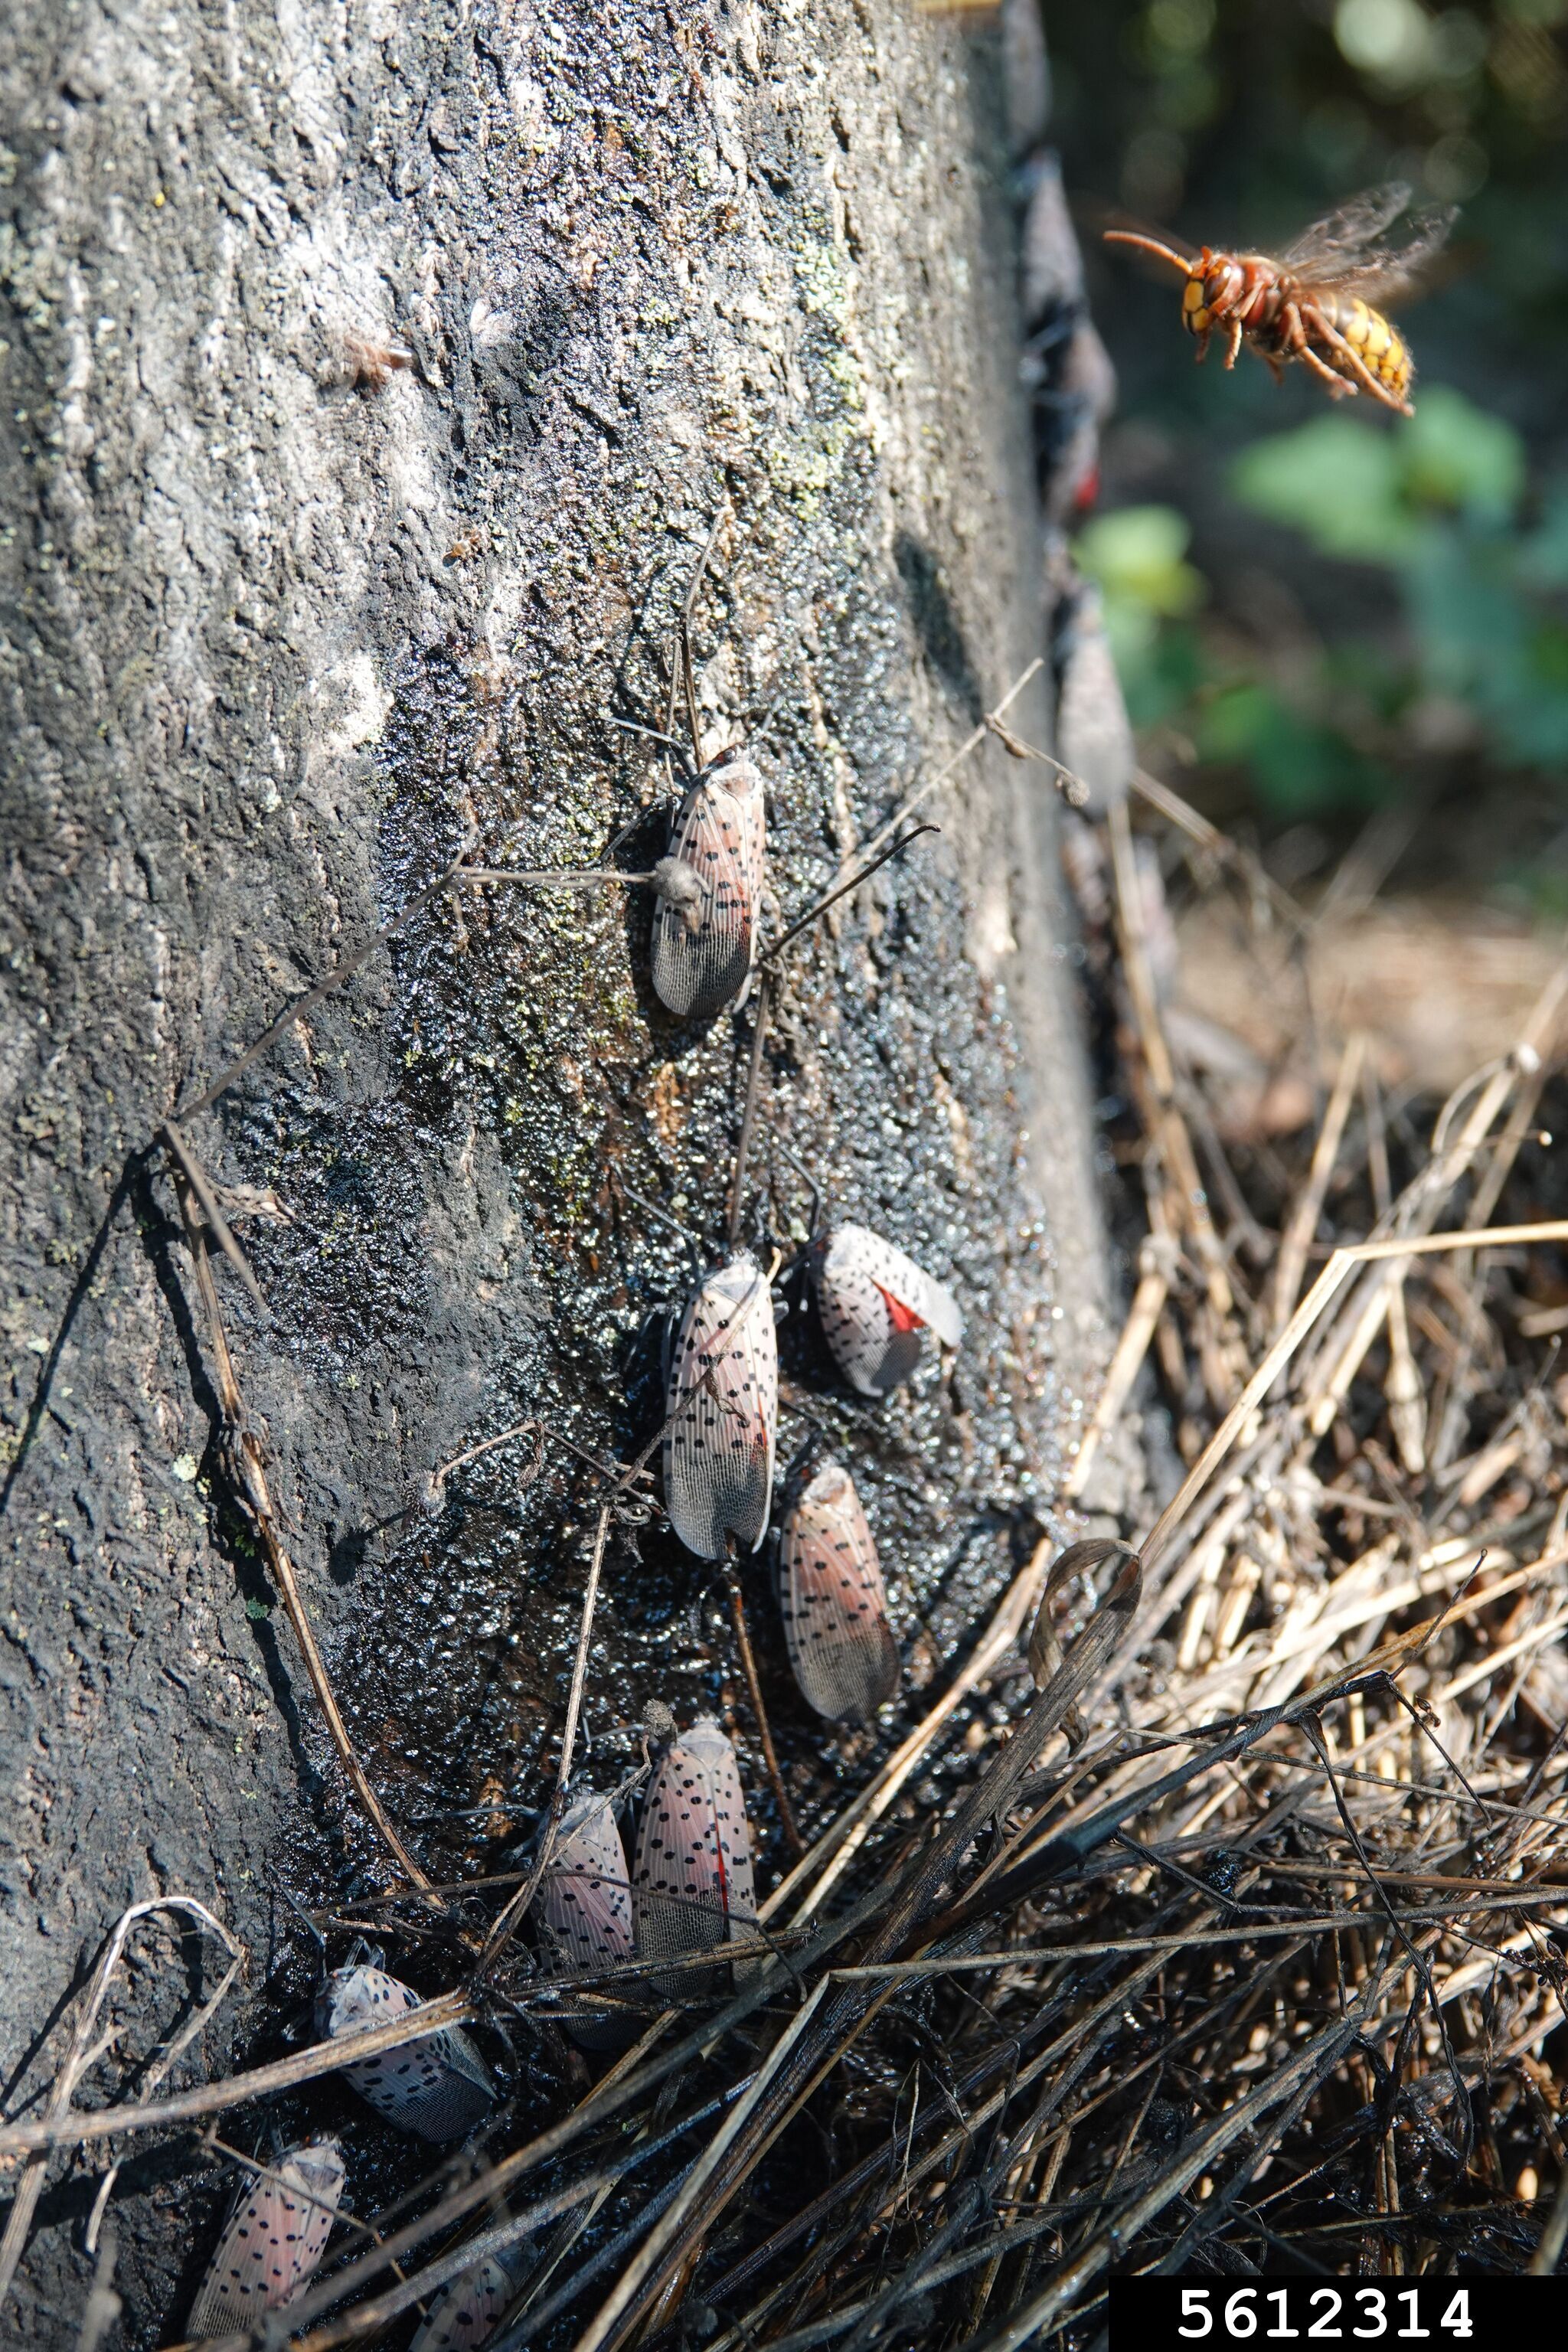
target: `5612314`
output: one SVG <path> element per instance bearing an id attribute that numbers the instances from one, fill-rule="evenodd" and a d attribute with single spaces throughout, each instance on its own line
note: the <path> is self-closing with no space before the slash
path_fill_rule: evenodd
<path id="1" fill-rule="evenodd" d="M 1547 2322 L 1552 2304 L 1568 2323 L 1568 2297 L 1560 2280 L 1517 2277 L 1427 2279 L 1405 2284 L 1327 2284 L 1305 2276 L 1238 2286 L 1225 2281 L 1147 2277 L 1114 2279 L 1110 2286 L 1109 2352 L 1166 2352 L 1166 2347 L 1202 2347 L 1207 2352 L 1246 2343 L 1260 2352 L 1268 2346 L 1330 2344 L 1342 2347 L 1425 2345 L 1438 2352 L 1463 2346 L 1470 2352 L 1492 2352 L 1521 2327 Z"/>

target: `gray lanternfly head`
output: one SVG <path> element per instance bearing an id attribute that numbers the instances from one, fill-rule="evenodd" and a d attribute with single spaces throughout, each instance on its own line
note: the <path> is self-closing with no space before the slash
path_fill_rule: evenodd
<path id="1" fill-rule="evenodd" d="M 698 896 L 693 898 L 684 875 L 675 876 L 673 887 L 658 881 L 652 946 L 652 982 L 662 1003 L 680 1018 L 710 1019 L 738 997 L 752 972 L 765 862 L 765 814 L 763 779 L 752 761 L 735 752 L 708 769 L 682 801 L 672 826 L 668 856 L 656 871 L 684 867 L 696 882 Z"/>
<path id="2" fill-rule="evenodd" d="M 443 2027 L 427 2035 L 342 2068 L 352 2087 L 388 2120 L 431 2141 L 443 2142 L 463 2137 L 481 2120 L 496 2096 L 491 2076 L 472 2041 L 458 2027 Z M 418 1994 L 378 1967 L 360 1963 L 332 1972 L 316 2000 L 316 2021 L 322 2037 L 333 2040 L 383 2025 L 421 2005 Z"/>
<path id="3" fill-rule="evenodd" d="M 817 1712 L 832 1719 L 866 1724 L 897 1691 L 900 1676 L 900 1654 L 888 1620 L 885 1590 L 874 1540 L 851 1477 L 840 1463 L 825 1461 L 793 1500 L 783 1525 L 780 1557 L 780 1596 L 789 1656 L 804 1696 Z"/>
<path id="4" fill-rule="evenodd" d="M 674 856 L 667 856 L 657 861 L 652 870 L 654 890 L 661 908 L 668 908 L 679 919 L 687 932 L 695 935 L 701 929 L 706 896 L 705 886 L 694 867 Z"/>
<path id="5" fill-rule="evenodd" d="M 573 1801 L 562 1821 L 549 1864 L 541 1882 L 534 1915 L 542 1945 L 552 1961 L 562 1969 L 603 1967 L 630 1960 L 634 1955 L 631 1893 L 625 1849 L 609 1797 L 588 1790 Z M 635 2028 L 631 2020 L 616 2013 L 574 2015 L 565 2020 L 567 2032 L 585 2049 L 622 2047 Z"/>
<path id="6" fill-rule="evenodd" d="M 755 1901 L 749 1834 L 738 1765 L 731 1743 L 717 1722 L 705 1717 L 667 1748 L 647 1791 L 637 1838 L 633 1904 L 637 1951 L 640 1958 L 660 1959 L 710 1950 L 754 1932 Z M 653 1979 L 659 1991 L 691 1996 L 715 1989 L 713 1971 L 687 1971 Z"/>
<path id="7" fill-rule="evenodd" d="M 344 2184 L 345 2167 L 338 2142 L 326 2138 L 289 2150 L 269 2169 L 271 2177 L 254 2177 L 241 2190 L 197 2294 L 185 2328 L 189 2338 L 202 2340 L 244 2334 L 266 2314 L 289 2304 L 314 2272 L 325 2249 Z"/>
<path id="8" fill-rule="evenodd" d="M 670 1357 L 667 1383 L 663 1465 L 666 1505 L 674 1531 L 689 1550 L 707 1559 L 724 1556 L 728 1532 L 754 1551 L 765 1532 L 771 1502 L 778 1388 L 776 1332 L 769 1287 L 756 1259 L 743 1250 L 723 1267 L 708 1276 L 684 1311 Z"/>
<path id="9" fill-rule="evenodd" d="M 847 1222 L 834 1228 L 812 1248 L 811 1272 L 825 1335 L 844 1376 L 862 1395 L 885 1396 L 910 1378 L 920 1360 L 922 1328 L 929 1326 L 942 1343 L 956 1348 L 963 1333 L 963 1315 L 951 1293 L 895 1246 L 864 1225 Z"/>
<path id="10" fill-rule="evenodd" d="M 469 2352 L 487 2342 L 516 2297 L 527 2268 L 531 2242 L 524 2241 L 486 2259 L 457 2279 L 438 2294 L 408 2347 L 408 2352 Z"/>
<path id="11" fill-rule="evenodd" d="M 1078 794 L 1069 787 L 1068 795 L 1100 817 L 1126 798 L 1137 763 L 1135 745 L 1116 667 L 1103 625 L 1098 593 L 1085 584 L 1060 609 L 1054 652 L 1058 692 L 1056 735 L 1058 757 L 1083 788 Z"/>

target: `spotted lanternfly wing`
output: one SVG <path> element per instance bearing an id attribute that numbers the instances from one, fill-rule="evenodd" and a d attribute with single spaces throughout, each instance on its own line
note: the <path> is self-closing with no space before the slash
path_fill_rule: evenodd
<path id="1" fill-rule="evenodd" d="M 328 2138 L 293 2148 L 269 2168 L 272 2178 L 256 2177 L 242 2189 L 192 2308 L 186 2332 L 192 2339 L 204 2339 L 242 2333 L 264 2315 L 289 2303 L 313 2273 L 325 2249 L 344 2183 L 345 2167 L 338 2142 Z"/>
<path id="2" fill-rule="evenodd" d="M 862 1394 L 883 1397 L 909 1379 L 920 1360 L 921 1328 L 929 1326 L 944 1344 L 957 1346 L 963 1331 L 963 1317 L 952 1294 L 899 1249 L 865 1226 L 851 1223 L 839 1225 L 814 1246 L 812 1273 L 826 1339 L 847 1380 Z"/>
<path id="3" fill-rule="evenodd" d="M 663 1463 L 666 1504 L 674 1531 L 689 1550 L 707 1559 L 724 1556 L 727 1531 L 755 1550 L 766 1528 L 771 1501 L 778 1387 L 777 1343 L 771 1297 L 761 1268 L 750 1253 L 741 1252 L 728 1265 L 707 1276 L 684 1313 L 671 1354 L 667 1382 Z"/>
<path id="4" fill-rule="evenodd" d="M 479 2052 L 461 2029 L 446 2026 L 420 2039 L 345 2066 L 342 2071 L 353 2088 L 389 2121 L 437 2143 L 459 2137 L 476 2126 L 494 2100 L 494 2084 Z M 421 2005 L 416 1993 L 378 1968 L 363 1964 L 340 1969 L 331 1976 L 317 2000 L 317 2030 L 332 2040 L 381 2025 Z"/>
<path id="5" fill-rule="evenodd" d="M 634 1958 L 631 1893 L 624 1845 L 609 1798 L 591 1791 L 576 1798 L 563 1819 L 549 1864 L 541 1882 L 534 1913 L 542 1944 L 554 1964 L 562 1969 L 604 1967 Z M 601 2016 L 572 2014 L 566 2029 L 582 2046 L 591 2049 L 619 2048 L 636 2030 L 635 2021 L 609 2011 Z"/>
<path id="6" fill-rule="evenodd" d="M 1064 527 L 1093 505 L 1100 488 L 1100 432 L 1116 400 L 1116 374 L 1110 358 L 1091 320 L 1080 316 L 1056 351 L 1047 354 L 1034 391 L 1033 414 L 1037 471 L 1048 520 Z"/>
<path id="7" fill-rule="evenodd" d="M 1101 619 L 1098 595 L 1086 587 L 1061 609 L 1055 646 L 1058 681 L 1057 750 L 1059 759 L 1084 787 L 1084 805 L 1101 817 L 1127 796 L 1137 763 L 1135 746 L 1118 674 Z"/>
<path id="8" fill-rule="evenodd" d="M 1029 188 L 1020 245 L 1020 292 L 1026 332 L 1031 334 L 1081 310 L 1085 290 L 1080 249 L 1063 189 L 1059 163 L 1048 153 L 1033 160 L 1028 169 Z"/>
<path id="9" fill-rule="evenodd" d="M 456 2280 L 438 2295 L 408 2347 L 408 2352 L 468 2352 L 487 2341 L 516 2296 L 528 2263 L 529 2241 L 486 2259 Z"/>
<path id="10" fill-rule="evenodd" d="M 701 896 L 684 907 L 661 894 L 655 910 L 652 948 L 652 980 L 662 1003 L 681 1018 L 710 1019 L 740 994 L 752 970 L 765 862 L 765 814 L 763 779 L 753 762 L 741 754 L 708 771 L 686 796 L 672 825 L 668 856 L 697 877 Z"/>
<path id="11" fill-rule="evenodd" d="M 901 1664 L 887 1614 L 885 1589 L 874 1540 L 850 1475 L 839 1462 L 825 1462 L 795 1498 L 783 1524 L 780 1558 L 781 1601 L 788 1652 L 801 1690 L 811 1706 L 828 1718 L 868 1723 L 898 1689 Z"/>
<path id="12" fill-rule="evenodd" d="M 640 1958 L 661 1958 L 711 1949 L 752 1933 L 755 1918 L 754 1885 L 743 1796 L 734 1750 L 718 1723 L 703 1717 L 666 1749 L 647 1795 L 637 1840 L 633 1906 L 637 1950 Z M 714 1989 L 714 1973 L 688 1971 L 653 1980 L 661 1991 L 689 1995 Z"/>

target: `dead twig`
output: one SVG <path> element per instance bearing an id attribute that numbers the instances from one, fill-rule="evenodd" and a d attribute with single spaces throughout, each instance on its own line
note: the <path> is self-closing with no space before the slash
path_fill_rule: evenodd
<path id="1" fill-rule="evenodd" d="M 68 2050 L 55 2077 L 40 2125 L 11 2127 L 0 2147 L 25 2156 L 0 2247 L 0 2306 L 8 2295 L 44 2183 L 48 2149 L 67 2140 L 98 2135 L 79 2129 L 88 2119 L 68 2115 L 76 2089 L 94 2062 L 119 2037 L 116 2029 L 95 2041 L 100 2017 L 133 1928 L 144 1918 L 167 1914 L 183 1916 L 218 1938 L 231 1957 L 220 1983 L 154 2062 L 153 2082 L 161 2078 L 215 2014 L 245 1962 L 244 1948 L 207 1907 L 191 1896 L 173 1895 L 142 1902 L 124 1910 L 115 1924 L 79 2011 Z M 94 2213 L 94 2224 L 116 2168 L 111 2168 Z"/>
<path id="2" fill-rule="evenodd" d="M 403 1875 L 430 1899 L 430 1881 L 407 1851 L 385 1814 L 348 1735 L 310 1623 L 290 1559 L 280 1534 L 262 1461 L 260 1445 L 249 1422 L 236 1374 L 208 1257 L 183 1173 L 175 1181 L 215 1360 L 216 1381 L 223 1423 L 225 1456 L 237 1494 L 252 1521 L 283 1602 L 332 1741 L 363 1808 Z"/>

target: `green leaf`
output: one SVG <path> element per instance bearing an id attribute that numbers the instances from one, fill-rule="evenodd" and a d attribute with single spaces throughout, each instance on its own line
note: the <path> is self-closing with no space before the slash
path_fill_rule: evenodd
<path id="1" fill-rule="evenodd" d="M 1524 486 L 1527 459 L 1521 436 L 1502 418 L 1488 414 L 1450 386 L 1437 384 L 1420 391 L 1415 416 L 1401 426 L 1394 436 L 1405 499 L 1418 506 L 1447 508 L 1484 521 L 1503 522 L 1514 515 Z"/>
<path id="2" fill-rule="evenodd" d="M 1176 509 L 1157 504 L 1119 509 L 1090 520 L 1079 536 L 1075 551 L 1081 570 L 1105 590 L 1108 604 L 1112 599 L 1165 617 L 1182 617 L 1194 611 L 1208 593 L 1203 576 L 1184 560 L 1190 537 L 1190 525 Z"/>
<path id="3" fill-rule="evenodd" d="M 1521 541 L 1520 555 L 1520 577 L 1529 585 L 1548 589 L 1568 585 L 1568 479 L 1560 478 L 1545 492 L 1539 524 Z"/>
<path id="4" fill-rule="evenodd" d="M 1231 487 L 1242 501 L 1270 520 L 1299 529 L 1324 554 L 1359 562 L 1394 562 L 1409 546 L 1413 528 L 1401 496 L 1401 468 L 1391 435 L 1367 419 L 1330 414 L 1292 431 L 1256 441 L 1241 452 L 1231 467 Z"/>
<path id="5" fill-rule="evenodd" d="M 1195 739 L 1201 757 L 1247 768 L 1259 804 L 1280 817 L 1292 819 L 1348 807 L 1365 807 L 1384 796 L 1384 780 L 1338 731 L 1297 712 L 1268 687 L 1252 679 L 1221 691 L 1205 708 L 1199 718 Z"/>

